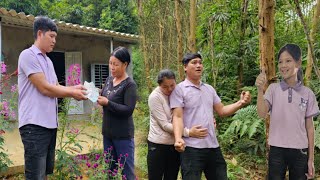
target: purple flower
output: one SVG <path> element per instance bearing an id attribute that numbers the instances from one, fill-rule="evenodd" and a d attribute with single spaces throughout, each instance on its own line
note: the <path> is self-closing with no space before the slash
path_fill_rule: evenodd
<path id="1" fill-rule="evenodd" d="M 87 162 L 86 164 L 89 169 L 91 166 L 91 164 Z"/>
<path id="2" fill-rule="evenodd" d="M 114 169 L 114 173 L 118 173 L 118 170 L 116 169 Z"/>
<path id="3" fill-rule="evenodd" d="M 128 157 L 128 153 L 127 154 L 126 152 L 125 157 Z"/>
<path id="4" fill-rule="evenodd" d="M 1 102 L 3 103 L 0 102 L 0 111 L 1 109 L 0 114 L 1 114 L 8 118 L 9 115 L 11 115 L 9 107 L 9 102 L 5 101 Z M 14 115 L 15 117 L 15 114 Z"/>
<path id="5" fill-rule="evenodd" d="M 3 101 L 2 104 L 2 109 L 6 111 L 10 110 L 9 109 L 9 102 L 5 101 Z"/>
<path id="6" fill-rule="evenodd" d="M 110 159 L 106 159 L 105 162 L 106 163 L 108 164 L 110 161 Z"/>
<path id="7" fill-rule="evenodd" d="M 95 159 L 96 161 L 99 160 L 100 156 L 100 154 L 96 154 Z"/>
<path id="8" fill-rule="evenodd" d="M 16 115 L 14 111 L 11 111 L 10 113 L 10 117 L 13 119 L 17 118 L 16 117 Z"/>
<path id="9" fill-rule="evenodd" d="M 16 84 L 12 86 L 11 87 L 11 92 L 16 92 L 17 90 L 17 85 Z"/>
<path id="10" fill-rule="evenodd" d="M 74 64 L 70 65 L 70 66 L 68 70 L 68 74 L 69 72 L 67 79 L 67 84 L 72 86 L 77 85 L 81 83 L 80 79 L 81 77 L 81 68 L 79 64 Z"/>
<path id="11" fill-rule="evenodd" d="M 119 167 L 121 168 L 125 167 L 123 166 L 125 165 L 120 163 Z"/>
<path id="12" fill-rule="evenodd" d="M 93 168 L 97 168 L 98 166 L 98 164 L 96 162 L 93 166 Z"/>
<path id="13" fill-rule="evenodd" d="M 126 175 L 123 175 L 122 178 L 123 180 L 127 180 Z"/>
<path id="14" fill-rule="evenodd" d="M 85 155 L 82 155 L 80 154 L 76 157 L 81 160 L 85 160 Z"/>
<path id="15" fill-rule="evenodd" d="M 5 74 L 7 70 L 6 67 L 6 65 L 3 61 L 1 64 L 1 74 Z"/>

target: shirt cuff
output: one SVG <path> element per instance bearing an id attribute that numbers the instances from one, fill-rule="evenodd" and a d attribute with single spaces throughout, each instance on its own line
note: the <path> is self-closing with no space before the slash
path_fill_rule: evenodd
<path id="1" fill-rule="evenodd" d="M 185 137 L 189 137 L 189 129 L 188 128 L 184 128 L 184 131 L 183 136 Z"/>

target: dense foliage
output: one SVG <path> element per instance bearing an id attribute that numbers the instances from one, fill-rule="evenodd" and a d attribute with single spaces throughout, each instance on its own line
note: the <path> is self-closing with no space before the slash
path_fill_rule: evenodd
<path id="1" fill-rule="evenodd" d="M 33 14 L 34 16 L 41 15 L 46 15 L 57 20 L 94 27 L 98 27 L 117 31 L 126 33 L 137 34 L 137 30 L 138 24 L 133 2 L 128 0 L 59 0 L 26 0 L 22 1 L 12 0 L 0 0 L 0 6 L 9 9 L 13 9 L 19 12 L 25 12 L 25 14 Z"/>
<path id="2" fill-rule="evenodd" d="M 196 43 L 198 51 L 203 55 L 204 67 L 203 81 L 212 85 L 217 91 L 224 104 L 235 102 L 239 97 L 239 92 L 244 89 L 250 91 L 253 97 L 251 105 L 240 111 L 234 117 L 224 118 L 217 117 L 219 139 L 228 163 L 229 179 L 263 179 L 266 161 L 265 128 L 264 121 L 258 118 L 255 110 L 256 98 L 256 89 L 254 85 L 255 79 L 259 72 L 259 31 L 258 0 L 214 0 L 198 0 L 197 9 L 196 30 Z M 190 6 L 188 0 L 179 0 L 172 1 L 164 0 L 141 0 L 136 1 L 122 0 L 29 0 L 22 1 L 10 0 L 1 0 L 0 6 L 35 15 L 44 14 L 56 19 L 89 26 L 105 28 L 128 33 L 136 33 L 143 37 L 139 45 L 133 48 L 133 74 L 139 88 L 139 100 L 134 116 L 136 128 L 137 165 L 138 169 L 146 176 L 146 138 L 148 131 L 148 113 L 147 100 L 150 88 L 146 82 L 150 79 L 152 88 L 156 87 L 155 78 L 160 69 L 171 68 L 178 74 L 181 65 L 177 49 L 178 45 L 177 16 L 181 19 L 182 33 L 182 47 L 183 53 L 190 51 L 188 46 Z M 293 1 L 277 0 L 275 10 L 275 54 L 285 43 L 296 43 L 303 49 L 303 69 L 306 70 L 308 48 L 302 24 L 295 10 Z M 312 28 L 315 0 L 301 0 L 300 5 L 308 27 Z M 319 177 L 320 171 L 320 124 L 319 118 L 315 120 L 316 133 L 315 169 Z M 310 83 L 310 88 L 315 92 L 318 102 L 320 102 L 320 85 L 319 80 L 313 73 Z M 316 33 L 314 38 L 316 59 L 320 59 L 320 33 Z M 175 15 L 176 9 L 176 1 L 179 5 L 179 13 Z M 319 28 L 313 30 L 319 32 Z"/>
<path id="3" fill-rule="evenodd" d="M 239 99 L 239 92 L 244 89 L 249 90 L 253 96 L 252 105 L 238 112 L 235 116 L 227 118 L 217 118 L 220 145 L 223 149 L 228 163 L 229 179 L 263 179 L 266 168 L 266 142 L 264 121 L 258 118 L 255 111 L 256 97 L 255 79 L 259 73 L 259 31 L 258 0 L 231 1 L 227 0 L 198 0 L 197 5 L 197 21 L 193 25 L 197 27 L 196 35 L 197 49 L 203 55 L 205 69 L 202 80 L 212 85 L 217 91 L 224 104 L 232 103 Z M 145 38 L 140 44 L 138 56 L 135 60 L 134 72 L 135 78 L 140 85 L 142 102 L 146 102 L 148 89 L 146 80 L 151 79 L 154 88 L 156 74 L 162 68 L 171 68 L 177 73 L 182 60 L 178 59 L 178 34 L 176 26 L 177 18 L 174 1 L 156 0 L 144 1 L 141 14 L 139 14 L 141 26 L 148 30 L 139 34 Z M 296 43 L 303 49 L 303 69 L 306 69 L 308 48 L 302 23 L 296 12 L 294 1 L 276 1 L 275 16 L 275 65 L 276 67 L 277 51 L 287 43 Z M 189 20 L 189 1 L 178 1 L 180 5 L 180 14 L 182 29 L 182 37 L 183 53 L 188 52 Z M 299 2 L 309 30 L 312 24 L 315 5 L 315 1 L 305 0 Z M 319 152 L 320 127 L 318 123 L 319 119 L 315 119 L 316 135 L 315 168 L 319 174 L 320 165 Z M 313 74 L 309 85 L 320 101 L 320 88 L 319 79 Z M 315 48 L 316 58 L 320 59 L 320 45 L 316 43 Z M 318 33 L 314 37 L 317 43 L 320 39 Z M 149 115 L 145 114 L 145 118 L 139 117 L 139 123 Z M 149 77 L 146 71 L 150 68 Z M 319 32 L 319 28 L 313 30 Z M 279 80 L 278 74 L 275 79 Z"/>

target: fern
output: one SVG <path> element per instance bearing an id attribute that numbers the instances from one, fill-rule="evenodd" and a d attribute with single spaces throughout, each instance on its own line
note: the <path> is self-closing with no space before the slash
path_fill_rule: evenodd
<path id="1" fill-rule="evenodd" d="M 237 111 L 235 115 L 231 119 L 231 123 L 221 137 L 223 143 L 233 151 L 231 152 L 237 152 L 237 151 L 241 152 L 245 150 L 250 153 L 248 154 L 253 154 L 257 155 L 259 153 L 263 154 L 265 151 L 265 145 L 266 141 L 265 132 L 264 120 L 258 117 L 257 110 L 255 105 L 250 105 L 246 107 Z"/>
<path id="2" fill-rule="evenodd" d="M 262 119 L 260 119 L 254 122 L 253 123 L 250 127 L 248 131 L 249 138 L 250 138 L 256 133 L 258 128 L 263 129 L 261 127 L 261 123 L 264 123 L 260 120 Z"/>
<path id="3" fill-rule="evenodd" d="M 245 108 L 241 109 L 238 111 L 236 113 L 232 118 L 232 122 L 226 131 L 225 130 L 224 136 L 229 135 L 227 134 L 238 135 L 242 138 L 245 134 L 246 135 L 250 138 L 251 138 L 256 134 L 263 134 L 264 130 L 263 125 L 264 127 L 263 120 L 264 119 L 259 118 L 257 112 L 256 106 L 254 105 L 250 105 Z"/>

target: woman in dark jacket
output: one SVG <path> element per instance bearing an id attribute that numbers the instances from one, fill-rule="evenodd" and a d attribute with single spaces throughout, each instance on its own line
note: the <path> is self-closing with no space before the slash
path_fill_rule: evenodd
<path id="1" fill-rule="evenodd" d="M 126 70 L 131 60 L 130 54 L 126 48 L 122 47 L 117 47 L 111 54 L 109 61 L 109 68 L 112 75 L 106 79 L 105 85 L 102 90 L 101 95 L 98 99 L 98 103 L 103 107 L 103 122 L 102 129 L 104 150 L 106 151 L 111 148 L 113 159 L 116 163 L 120 158 L 123 165 L 125 159 L 125 165 L 122 173 L 127 179 L 131 180 L 135 179 L 134 170 L 134 125 L 132 116 L 136 103 L 137 97 L 136 92 L 137 86 L 133 79 L 128 76 Z"/>

